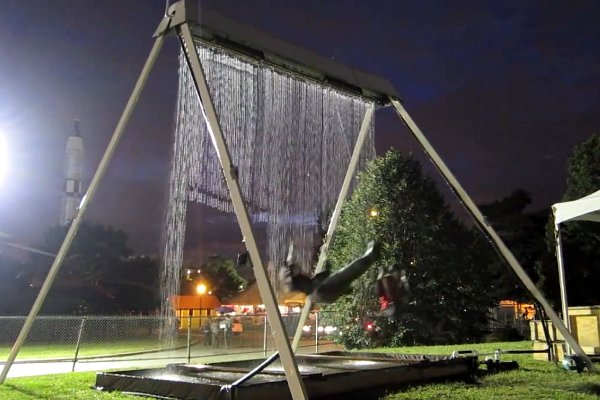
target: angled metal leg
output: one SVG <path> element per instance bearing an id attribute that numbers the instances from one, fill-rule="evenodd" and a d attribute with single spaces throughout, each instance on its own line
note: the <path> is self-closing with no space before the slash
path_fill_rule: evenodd
<path id="1" fill-rule="evenodd" d="M 64 240 L 25 322 L 16 341 L 0 375 L 0 384 L 4 383 L 10 369 L 33 324 L 34 320 L 42 306 L 73 241 L 89 205 L 102 179 L 125 128 L 135 107 L 162 46 L 164 39 L 163 34 L 156 37 L 154 45 L 142 70 L 115 130 L 87 191 L 82 200 L 76 216 L 71 224 Z"/>
<path id="2" fill-rule="evenodd" d="M 589 371 L 595 371 L 595 367 L 574 338 L 572 336 L 548 302 L 501 239 L 482 214 L 477 206 L 468 195 L 423 134 L 416 124 L 404 108 L 399 100 L 391 98 L 391 101 L 399 116 L 406 124 L 413 135 L 419 142 L 430 158 L 464 204 L 481 228 L 485 230 L 499 251 L 529 291 L 543 307 L 549 317 L 571 347 L 572 347 L 576 354 L 584 360 Z"/>
<path id="3" fill-rule="evenodd" d="M 331 219 L 325 239 L 324 243 L 321 247 L 318 262 L 316 267 L 315 274 L 321 272 L 324 264 L 327 258 L 327 252 L 329 247 L 338 222 L 342 207 L 349 191 L 351 181 L 355 174 L 356 169 L 363 146 L 368 133 L 374 110 L 374 105 L 367 107 L 352 155 L 346 173 Z M 312 300 L 311 296 L 307 296 L 305 302 L 298 324 L 294 338 L 292 347 L 296 352 L 302 335 L 302 329 L 310 311 L 312 304 Z"/>
<path id="4" fill-rule="evenodd" d="M 271 324 L 290 390 L 294 400 L 308 399 L 289 340 L 278 307 L 276 298 L 265 268 L 262 262 L 242 196 L 235 166 L 233 164 L 220 125 L 190 28 L 186 22 L 176 28 L 201 102 L 205 119 L 207 123 L 209 132 L 218 155 L 240 228 L 245 239 L 245 243 L 249 253 L 257 283 Z"/>

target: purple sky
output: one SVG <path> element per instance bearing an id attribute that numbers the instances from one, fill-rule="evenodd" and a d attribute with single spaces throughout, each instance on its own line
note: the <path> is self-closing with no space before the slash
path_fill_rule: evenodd
<path id="1" fill-rule="evenodd" d="M 532 193 L 535 209 L 547 208 L 560 199 L 565 189 L 566 159 L 574 147 L 600 128 L 600 4 L 597 0 L 559 1 L 371 1 L 213 0 L 202 5 L 348 65 L 388 78 L 395 86 L 409 112 L 476 202 L 493 201 L 520 187 Z M 64 147 L 75 117 L 80 119 L 86 149 L 84 188 L 88 185 L 151 46 L 152 35 L 164 11 L 164 0 L 3 0 L 0 18 L 0 127 L 10 148 L 10 172 L 0 186 L 0 232 L 7 232 L 22 242 L 35 244 L 48 226 L 58 221 L 61 194 Z M 87 219 L 125 229 L 137 251 L 155 253 L 159 250 L 164 213 L 176 86 L 177 40 L 169 38 L 135 114 L 89 212 Z M 188 247 L 197 249 L 196 254 L 223 250 L 222 243 L 239 241 L 232 219 L 197 206 L 190 221 L 192 237 Z M 391 146 L 418 153 L 417 147 L 393 112 L 386 110 L 377 112 L 377 146 L 380 153 Z"/>

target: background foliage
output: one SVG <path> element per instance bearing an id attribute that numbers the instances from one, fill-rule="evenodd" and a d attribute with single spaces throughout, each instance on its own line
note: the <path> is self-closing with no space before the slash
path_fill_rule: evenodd
<path id="1" fill-rule="evenodd" d="M 587 305 L 595 305 L 600 304 L 600 251 L 600 223 L 585 221 L 570 221 L 561 225 L 566 280 L 570 306 Z M 572 201 L 588 195 L 600 189 L 600 134 L 596 133 L 583 143 L 575 147 L 568 163 L 566 192 L 561 201 Z M 552 293 L 554 300 L 558 303 L 558 282 L 556 270 L 556 262 L 541 265 L 540 273 L 544 278 L 543 286 L 546 292 Z M 548 251 L 554 254 L 555 244 L 553 219 L 549 219 L 546 228 L 546 240 Z"/>
<path id="2" fill-rule="evenodd" d="M 342 328 L 341 340 L 347 347 L 356 348 L 386 345 L 401 345 L 468 342 L 475 341 L 484 335 L 488 308 L 495 302 L 489 295 L 493 273 L 490 269 L 488 252 L 482 250 L 485 245 L 480 234 L 476 234 L 459 222 L 444 201 L 431 179 L 424 176 L 419 163 L 394 149 L 370 163 L 366 170 L 358 176 L 358 184 L 351 198 L 345 204 L 328 257 L 337 269 L 362 253 L 367 242 L 374 239 L 382 244 L 382 250 L 375 266 L 354 284 L 353 296 L 346 296 L 325 308 L 336 311 L 337 319 L 334 323 Z M 409 303 L 402 306 L 401 318 L 393 322 L 380 315 L 375 289 L 378 266 L 387 265 L 397 264 L 407 271 L 411 289 Z M 370 210 L 377 210 L 377 217 L 370 217 Z M 365 329 L 371 324 L 372 330 Z"/>
<path id="3" fill-rule="evenodd" d="M 224 300 L 245 289 L 247 285 L 247 281 L 239 274 L 235 262 L 231 259 L 217 254 L 211 256 L 199 267 L 190 266 L 183 269 L 184 276 L 181 287 L 181 293 L 187 295 L 195 295 L 196 285 L 201 282 L 205 284 L 212 294 L 219 298 L 220 300 Z M 194 272 L 188 275 L 186 272 L 188 269 Z"/>
<path id="4" fill-rule="evenodd" d="M 159 274 L 159 261 L 152 257 L 133 255 L 127 243 L 127 235 L 122 231 L 106 226 L 83 222 L 75 238 L 45 302 L 42 308 L 42 314 L 110 314 L 153 313 L 159 306 L 160 302 L 158 278 Z M 2 282 L 5 286 L 13 288 L 11 297 L 0 306 L 0 312 L 6 315 L 27 315 L 52 264 L 54 258 L 38 254 L 32 254 L 29 260 L 19 263 L 18 267 L 4 277 L 8 280 Z M 60 247 L 69 227 L 55 226 L 48 229 L 39 248 L 49 253 L 56 253 Z"/>

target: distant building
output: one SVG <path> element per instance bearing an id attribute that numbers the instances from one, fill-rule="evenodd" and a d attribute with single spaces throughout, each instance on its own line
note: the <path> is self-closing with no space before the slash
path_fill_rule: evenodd
<path id="1" fill-rule="evenodd" d="M 79 121 L 75 119 L 74 128 L 74 133 L 68 138 L 65 150 L 65 177 L 63 191 L 63 196 L 61 202 L 60 217 L 59 224 L 62 226 L 69 224 L 75 218 L 81 199 L 81 193 L 82 187 L 81 183 L 83 156 L 84 151 L 83 142 L 79 129 Z"/>

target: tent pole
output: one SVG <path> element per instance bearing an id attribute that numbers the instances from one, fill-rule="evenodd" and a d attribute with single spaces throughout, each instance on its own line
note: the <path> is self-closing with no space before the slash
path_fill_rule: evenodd
<path id="1" fill-rule="evenodd" d="M 120 140 L 124 130 L 133 112 L 150 73 L 158 56 L 164 40 L 164 35 L 158 35 L 155 40 L 154 44 L 136 83 L 119 121 L 87 191 L 81 202 L 77 213 L 68 230 L 64 240 L 52 265 L 36 299 L 23 326 L 0 375 L 0 384 L 3 384 L 14 361 L 20 349 L 27 337 L 35 319 L 41 308 L 65 258 L 75 237 L 86 212 L 88 206 L 92 200 Z"/>
<path id="2" fill-rule="evenodd" d="M 327 252 L 338 222 L 342 207 L 348 194 L 351 182 L 355 174 L 359 159 L 371 122 L 375 106 L 371 105 L 366 109 L 356 142 L 336 204 L 328 228 L 323 244 L 320 249 L 319 259 L 314 273 L 316 274 L 322 271 L 325 262 L 327 258 Z M 292 348 L 296 352 L 302 335 L 304 324 L 312 306 L 312 300 L 311 296 L 306 296 L 305 303 L 297 327 L 293 341 Z"/>
<path id="3" fill-rule="evenodd" d="M 561 301 L 563 317 L 563 321 L 566 328 L 571 331 L 569 315 L 568 308 L 568 299 L 567 295 L 566 284 L 563 255 L 562 248 L 562 237 L 560 229 L 560 224 L 555 223 L 554 228 L 555 226 L 556 254 L 557 259 Z M 567 342 L 566 352 L 570 354 L 570 348 Z"/>
<path id="4" fill-rule="evenodd" d="M 261 259 L 239 183 L 237 168 L 232 162 L 227 144 L 224 137 L 192 34 L 189 23 L 185 22 L 177 27 L 178 36 L 200 100 L 202 109 L 209 133 L 218 156 L 236 215 L 252 264 L 257 283 L 273 330 L 276 343 L 293 400 L 303 400 L 308 398 L 304 384 L 302 380 L 278 306 L 275 294 L 268 278 L 267 272 Z"/>
<path id="5" fill-rule="evenodd" d="M 477 206 L 472 200 L 449 169 L 404 108 L 399 100 L 391 97 L 390 100 L 402 121 L 404 122 L 448 183 L 466 207 L 480 227 L 485 230 L 489 237 L 494 242 L 495 246 L 529 291 L 543 307 L 549 317 L 568 343 L 579 357 L 584 361 L 589 371 L 596 371 L 596 368 L 580 346 L 567 329 L 549 303 L 524 270 L 511 252 L 485 218 Z"/>

